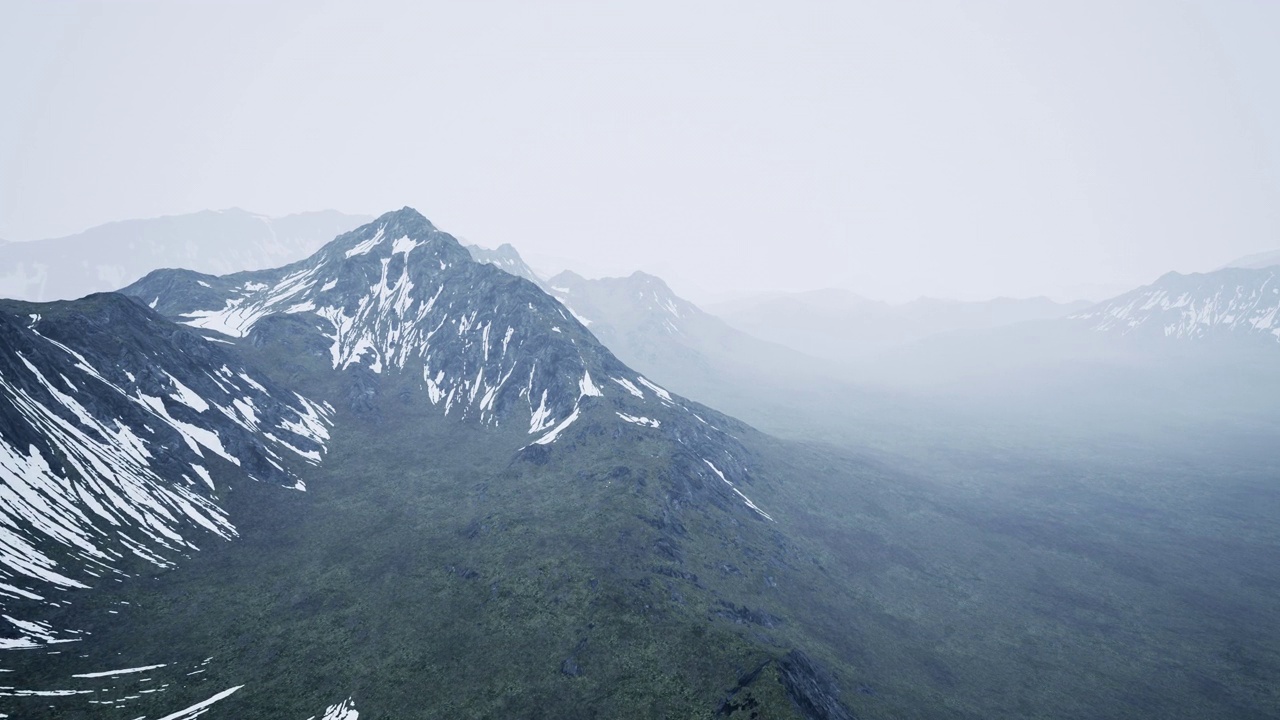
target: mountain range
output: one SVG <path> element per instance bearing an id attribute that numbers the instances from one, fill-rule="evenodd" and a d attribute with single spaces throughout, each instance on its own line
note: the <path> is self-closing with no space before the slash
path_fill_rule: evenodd
<path id="1" fill-rule="evenodd" d="M 1259 413 L 1169 422 L 1173 401 L 1201 406 L 1249 362 L 1268 369 L 1275 345 L 1260 326 L 1270 281 L 1261 275 L 1169 276 L 1134 296 L 1058 318 L 954 329 L 895 344 L 875 361 L 910 375 L 913 364 L 1022 409 L 1043 404 L 1043 395 L 1012 393 L 1010 368 L 1069 385 L 1104 398 L 1077 427 L 1104 427 L 1082 443 L 1059 423 L 1036 435 L 1021 414 L 1004 415 L 1017 430 L 974 440 L 975 413 L 901 394 L 873 396 L 847 375 L 850 367 L 756 338 L 678 298 L 655 276 L 588 280 L 567 272 L 543 282 L 509 245 L 494 251 L 465 246 L 408 207 L 339 234 L 310 255 L 275 267 L 225 273 L 158 268 L 121 290 L 67 302 L 0 302 L 0 618 L 0 714 L 21 718 L 368 717 L 740 717 L 833 720 L 856 717 L 1264 717 L 1277 707 L 1275 601 L 1273 490 L 1265 374 L 1249 387 Z M 818 443 L 806 434 L 834 423 L 843 438 L 893 426 L 899 451 Z M 705 404 L 712 395 L 779 426 L 782 440 Z M 1132 447 L 1103 438 L 1120 421 L 1134 428 Z M 1174 397 L 1162 382 L 1198 378 L 1199 391 Z"/>
<path id="2" fill-rule="evenodd" d="M 117 290 L 158 267 L 179 267 L 217 274 L 276 266 L 307 257 L 337 234 L 367 222 L 371 218 L 332 211 L 310 212 L 272 218 L 235 209 L 156 218 L 113 222 L 67 237 L 36 241 L 0 243 L 0 297 L 37 301 L 77 298 L 90 293 Z"/>
<path id="3" fill-rule="evenodd" d="M 841 363 L 865 357 L 945 332 L 983 330 L 1029 321 L 1061 318 L 1090 306 L 1088 302 L 1058 303 L 1042 297 L 1023 299 L 999 298 L 983 302 L 963 302 L 924 298 L 898 305 L 866 299 L 845 290 L 828 289 L 815 291 L 755 296 L 713 306 L 709 309 L 734 327 L 760 338 L 782 344 L 815 357 Z"/>
<path id="4" fill-rule="evenodd" d="M 795 439 L 900 448 L 903 437 L 960 432 L 1009 433 L 1009 425 L 1044 432 L 1050 417 L 1058 433 L 1095 436 L 1104 427 L 1127 433 L 1136 429 L 1162 405 L 1168 417 L 1188 417 L 1198 407 L 1205 417 L 1232 417 L 1231 423 L 1266 421 L 1265 399 L 1270 394 L 1247 387 L 1266 388 L 1271 353 L 1247 340 L 1225 360 L 1218 351 L 1183 342 L 1172 329 L 1167 342 L 1135 332 L 1114 318 L 1125 311 L 1133 322 L 1166 304 L 1184 303 L 1165 318 L 1186 326 L 1185 333 L 1203 333 L 1215 307 L 1230 322 L 1212 334 L 1220 340 L 1268 335 L 1256 330 L 1269 322 L 1266 296 L 1273 295 L 1267 271 L 1224 271 L 1187 276 L 1171 273 L 1151 285 L 1098 304 L 1057 304 L 1042 298 L 966 303 L 925 299 L 899 306 L 869 301 L 843 290 L 768 296 L 736 303 L 740 322 L 775 328 L 776 343 L 745 332 L 676 295 L 661 279 L 639 272 L 625 278 L 587 279 L 567 271 L 541 284 L 625 362 L 681 393 L 702 400 L 771 433 Z M 1234 363 L 1237 372 L 1208 384 L 1190 380 L 1224 361 Z M 536 277 L 508 245 L 504 261 L 525 276 Z M 1240 314 L 1248 300 L 1251 321 Z M 1190 381 L 1197 390 L 1176 392 Z M 1133 398 L 1117 406 L 1116 397 Z"/>
<path id="5" fill-rule="evenodd" d="M 21 715 L 74 717 L 105 697 L 130 717 L 214 700 L 256 715 L 297 716 L 350 701 L 372 715 L 507 713 L 528 706 L 563 718 L 588 705 L 612 715 L 709 713 L 741 703 L 787 717 L 795 706 L 823 708 L 824 717 L 849 717 L 823 664 L 833 661 L 828 641 L 814 635 L 806 648 L 794 647 L 778 585 L 823 583 L 769 504 L 789 478 L 761 458 L 750 428 L 675 395 L 620 363 L 566 310 L 532 283 L 475 260 L 459 243 L 407 208 L 343 235 L 304 261 L 277 269 L 216 276 L 181 270 L 157 270 L 125 290 L 137 306 L 118 296 L 94 296 L 70 304 L 16 306 L 10 316 L 31 318 L 33 344 L 46 327 L 52 346 L 39 358 L 22 346 L 10 349 L 17 365 L 30 355 L 29 378 L 4 371 L 17 406 L 39 385 L 30 414 L 91 436 L 24 450 L 30 436 L 15 432 L 10 447 L 53 464 L 74 453 L 120 454 L 137 465 L 158 456 L 165 471 L 146 475 L 148 492 L 172 505 L 186 500 L 229 543 L 181 558 L 177 570 L 58 604 L 15 625 L 27 633 L 11 641 L 45 649 L 64 638 L 78 641 L 76 657 L 20 656 L 11 683 L 32 689 Z M 46 573 L 69 572 L 72 561 L 54 552 L 94 499 L 68 490 L 67 501 L 28 520 L 27 544 L 48 559 Z M 104 383 L 86 349 L 113 359 L 123 351 L 95 337 L 63 330 L 59 325 L 126 328 L 145 347 L 148 332 L 175 339 L 182 351 L 154 353 L 144 365 L 121 364 Z M 141 672 L 164 692 L 138 695 L 126 676 L 111 691 L 80 688 Z M 320 464 L 292 483 L 285 452 Z M 217 476 L 195 469 L 200 454 L 221 456 Z M 271 397 L 293 397 L 293 406 L 269 405 L 259 387 Z M 40 594 L 30 583 L 7 585 L 23 596 Z M 115 404 L 87 414 L 77 408 L 110 400 Z M 70 473 L 54 464 L 43 485 Z M 47 380 L 83 363 L 73 379 Z M 96 528 L 116 524 L 105 515 L 88 522 Z M 177 682 L 194 666 L 199 682 Z M 147 410 L 174 421 L 162 428 Z M 101 477 L 82 481 L 101 493 Z"/>
<path id="6" fill-rule="evenodd" d="M 1256 269 L 1231 267 L 1210 273 L 1185 275 L 1170 272 L 1151 285 L 1137 289 L 1072 316 L 1072 320 L 1087 324 L 1097 331 L 1139 336 L 1193 340 L 1234 340 L 1280 342 L 1280 268 L 1264 266 Z"/>
<path id="7" fill-rule="evenodd" d="M 1239 258 L 1225 266 L 1225 268 L 1261 269 L 1280 265 L 1280 250 L 1273 250 L 1271 251 L 1263 252 L 1250 255 Z"/>

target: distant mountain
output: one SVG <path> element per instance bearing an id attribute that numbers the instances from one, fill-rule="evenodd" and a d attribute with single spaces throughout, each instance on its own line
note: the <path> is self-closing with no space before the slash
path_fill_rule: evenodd
<path id="1" fill-rule="evenodd" d="M 528 280 L 545 289 L 545 283 L 524 261 L 515 249 L 509 244 L 503 244 L 495 249 L 488 249 L 472 244 L 465 247 L 474 259 L 479 262 L 493 265 L 511 274 Z"/>
<path id="2" fill-rule="evenodd" d="M 688 335 L 688 324 L 702 321 L 705 314 L 691 303 L 676 296 L 661 279 L 643 272 L 636 272 L 625 278 L 606 278 L 589 280 L 571 271 L 565 271 L 546 281 L 551 293 L 588 327 L 595 326 L 610 333 L 620 329 L 641 325 L 641 331 L 659 331 L 667 335 Z M 596 315 L 596 321 L 574 309 L 575 307 Z M 625 340 L 622 335 L 614 339 Z"/>
<path id="3" fill-rule="evenodd" d="M 510 244 L 493 251 L 472 245 L 467 248 L 477 261 L 491 264 L 517 276 L 530 279 L 559 301 L 564 308 L 625 363 L 678 393 L 766 427 L 777 428 L 793 420 L 798 398 L 811 394 L 815 386 L 829 388 L 836 380 L 825 362 L 774 343 L 763 341 L 736 329 L 674 293 L 661 278 L 638 271 L 627 277 L 588 279 L 566 270 L 545 281 L 537 276 Z"/>
<path id="4" fill-rule="evenodd" d="M 898 305 L 869 300 L 844 290 L 829 289 L 799 293 L 773 294 L 710 306 L 711 311 L 733 326 L 757 337 L 784 345 L 809 355 L 837 362 L 865 357 L 940 333 L 993 328 L 1029 321 L 1064 317 L 1090 305 L 1086 302 L 1062 304 L 1043 298 L 1016 299 L 1000 298 L 983 302 L 961 302 L 925 298 Z"/>
<path id="5" fill-rule="evenodd" d="M 338 234 L 369 221 L 368 217 L 328 211 L 302 213 L 274 219 L 236 209 L 109 223 L 74 235 L 53 239 L 0 244 L 0 296 L 33 301 L 72 299 L 96 292 L 116 290 L 157 268 L 179 267 L 217 274 L 279 266 L 306 257 Z"/>
<path id="6" fill-rule="evenodd" d="M 1253 254 L 1239 258 L 1219 269 L 1232 268 L 1259 269 L 1271 267 L 1280 266 L 1280 249 L 1271 251 Z"/>
<path id="7" fill-rule="evenodd" d="M 758 422 L 778 409 L 772 401 L 805 392 L 827 368 L 825 363 L 775 343 L 763 341 L 731 326 L 674 293 L 661 278 L 641 272 L 622 278 L 587 279 L 567 270 L 547 281 L 549 292 L 625 362 L 687 396 Z"/>
<path id="8" fill-rule="evenodd" d="M 1025 384 L 1056 383 L 1068 373 L 1120 375 L 1137 374 L 1171 388 L 1202 372 L 1240 379 L 1256 375 L 1258 396 L 1273 383 L 1263 381 L 1271 372 L 1280 338 L 1280 268 L 1249 269 L 1229 268 L 1208 273 L 1168 273 L 1154 282 L 1061 318 L 940 334 L 905 344 L 856 364 L 854 368 L 872 383 L 888 380 L 898 386 L 935 387 L 951 383 L 973 387 L 974 379 L 985 376 L 997 384 L 1017 380 Z M 1236 397 L 1238 407 L 1254 404 L 1243 400 L 1249 393 L 1227 392 L 1218 380 L 1210 382 L 1206 379 L 1189 384 L 1179 395 L 1188 396 L 1212 386 L 1219 398 Z M 1093 392 L 1106 387 L 1116 402 L 1127 393 L 1099 380 L 1088 384 Z M 1215 368 L 1232 367 L 1232 373 L 1216 373 Z"/>
<path id="9" fill-rule="evenodd" d="M 936 406 L 949 405 L 953 414 L 983 415 L 1012 427 L 1004 432 L 1019 433 L 1037 424 L 1053 437 L 1133 438 L 1149 444 L 1193 433 L 1247 433 L 1275 425 L 1275 408 L 1280 402 L 1280 382 L 1274 370 L 1280 343 L 1280 269 L 1230 269 L 1200 274 L 1169 273 L 1155 282 L 1063 318 L 937 334 L 858 360 L 848 370 L 867 385 L 929 398 Z"/>
<path id="10" fill-rule="evenodd" d="M 1208 273 L 1181 274 L 1169 273 L 1150 285 L 1139 288 L 1071 316 L 1071 320 L 1099 331 L 1137 337 L 1180 340 L 1236 339 L 1261 340 L 1270 343 L 1280 342 L 1280 267 L 1256 269 L 1229 268 Z"/>

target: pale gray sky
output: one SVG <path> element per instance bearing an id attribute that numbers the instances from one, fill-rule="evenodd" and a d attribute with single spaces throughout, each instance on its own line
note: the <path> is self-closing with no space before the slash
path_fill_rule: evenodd
<path id="1" fill-rule="evenodd" d="M 235 206 L 273 215 L 324 207 L 371 214 L 412 204 L 446 230 L 484 246 L 510 242 L 534 259 L 565 258 L 586 275 L 648 269 L 696 301 L 743 289 L 804 289 L 838 285 L 882 299 L 1097 294 L 1146 282 L 1167 270 L 1209 270 L 1237 256 L 1280 246 L 1280 2 L 1119 2 L 577 2 L 355 3 L 5 2 L 0 7 L 0 238 L 25 239 L 69 234 L 106 221 Z"/>

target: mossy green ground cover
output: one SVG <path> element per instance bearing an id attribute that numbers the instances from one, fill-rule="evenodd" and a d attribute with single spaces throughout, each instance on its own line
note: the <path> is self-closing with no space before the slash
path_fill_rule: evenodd
<path id="1" fill-rule="evenodd" d="M 209 717 L 305 718 L 352 696 L 363 718 L 708 717 L 799 717 L 779 678 L 777 660 L 799 648 L 831 673 L 846 705 L 862 718 L 1275 717 L 1280 711 L 1277 546 L 1276 468 L 1266 453 L 1156 457 L 1114 448 L 1098 452 L 971 444 L 904 462 L 782 442 L 735 427 L 752 450 L 750 496 L 778 522 L 710 505 L 672 503 L 678 447 L 641 432 L 611 433 L 585 423 L 535 459 L 518 453 L 528 435 L 448 421 L 385 378 L 360 411 L 340 407 L 330 453 L 301 493 L 261 484 L 237 484 L 221 493 L 243 536 L 231 543 L 210 541 L 180 567 L 94 594 L 75 595 L 56 622 L 94 633 L 56 658 L 31 656 L 7 681 L 26 688 L 118 688 L 48 707 L 48 698 L 12 698 L 14 717 L 158 717 L 239 684 L 245 687 L 216 706 Z M 165 692 L 152 693 L 140 679 L 70 680 L 68 674 L 161 663 L 168 666 L 145 675 Z M 333 398 L 353 398 L 360 385 L 318 373 L 309 391 Z M 118 710 L 87 704 L 90 697 L 134 697 Z M 741 679 L 758 669 L 757 681 L 731 696 Z"/>

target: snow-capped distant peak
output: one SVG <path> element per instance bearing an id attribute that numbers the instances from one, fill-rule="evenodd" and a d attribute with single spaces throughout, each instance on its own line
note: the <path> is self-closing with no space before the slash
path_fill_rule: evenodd
<path id="1" fill-rule="evenodd" d="M 1154 283 L 1095 306 L 1070 318 L 1087 324 L 1097 331 L 1154 335 L 1167 338 L 1187 340 L 1226 335 L 1264 338 L 1280 342 L 1280 268 L 1251 269 L 1228 268 L 1210 273 L 1185 275 L 1170 273 Z"/>
<path id="2" fill-rule="evenodd" d="M 513 246 L 509 244 L 503 244 L 495 249 L 489 249 L 474 245 L 465 246 L 473 259 L 478 262 L 490 264 L 512 275 L 524 278 L 545 289 L 545 284 L 542 278 L 526 263 Z"/>

